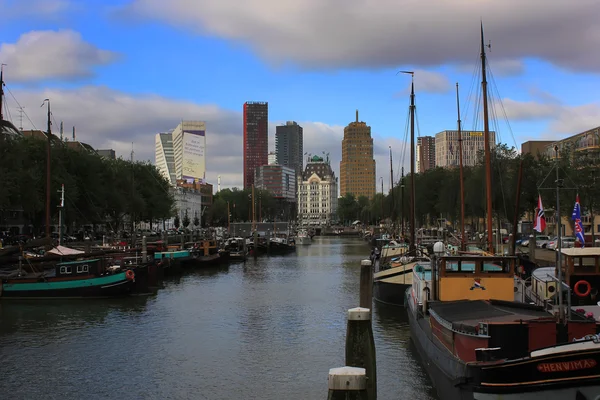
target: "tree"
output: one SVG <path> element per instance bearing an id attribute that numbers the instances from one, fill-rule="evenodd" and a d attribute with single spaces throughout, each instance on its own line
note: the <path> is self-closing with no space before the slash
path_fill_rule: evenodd
<path id="1" fill-rule="evenodd" d="M 190 224 L 190 221 L 187 210 L 186 209 L 182 223 L 184 228 L 187 229 L 187 228 Z"/>
<path id="2" fill-rule="evenodd" d="M 200 225 L 200 221 L 197 215 L 195 215 L 193 222 L 194 226 L 197 227 Z"/>
<path id="3" fill-rule="evenodd" d="M 176 215 L 174 219 L 173 225 L 174 225 L 176 229 L 179 229 L 180 225 L 180 219 L 178 215 Z"/>

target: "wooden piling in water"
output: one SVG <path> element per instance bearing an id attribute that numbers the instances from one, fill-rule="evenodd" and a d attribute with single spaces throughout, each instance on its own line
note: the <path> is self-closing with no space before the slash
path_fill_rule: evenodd
<path id="1" fill-rule="evenodd" d="M 529 260 L 533 262 L 537 261 L 536 260 L 535 252 L 536 250 L 536 239 L 535 235 L 530 235 L 529 238 L 529 244 L 528 242 L 529 248 Z"/>
<path id="2" fill-rule="evenodd" d="M 367 383 L 366 372 L 364 368 L 361 368 L 345 366 L 346 367 L 334 368 L 329 370 L 328 381 L 328 400 L 368 400 L 367 391 Z"/>
<path id="3" fill-rule="evenodd" d="M 142 262 L 145 263 L 149 260 L 146 259 L 148 259 L 147 254 L 148 256 L 147 249 L 147 239 L 145 235 L 143 236 L 142 237 Z"/>
<path id="4" fill-rule="evenodd" d="M 365 369 L 367 396 L 368 400 L 376 400 L 377 396 L 376 363 L 376 355 L 374 339 L 371 321 L 371 309 L 358 307 L 348 310 L 347 334 L 346 338 L 345 355 L 345 362 L 347 366 L 356 367 Z"/>
<path id="5" fill-rule="evenodd" d="M 359 306 L 363 308 L 370 309 L 372 308 L 373 286 L 373 269 L 371 260 L 366 259 L 361 261 L 360 284 L 360 291 Z"/>

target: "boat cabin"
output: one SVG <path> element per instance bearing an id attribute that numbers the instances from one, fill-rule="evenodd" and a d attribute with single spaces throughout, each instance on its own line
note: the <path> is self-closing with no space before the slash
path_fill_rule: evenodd
<path id="1" fill-rule="evenodd" d="M 449 256 L 441 257 L 439 261 L 435 299 L 442 301 L 469 300 L 488 300 L 492 299 L 510 301 L 514 301 L 514 268 L 517 258 L 510 256 L 461 256 Z"/>
<path id="2" fill-rule="evenodd" d="M 92 259 L 90 260 L 84 260 L 65 262 L 60 263 L 56 264 L 55 271 L 55 277 L 72 277 L 92 275 L 99 275 L 103 273 L 103 268 L 100 262 L 100 259 Z"/>

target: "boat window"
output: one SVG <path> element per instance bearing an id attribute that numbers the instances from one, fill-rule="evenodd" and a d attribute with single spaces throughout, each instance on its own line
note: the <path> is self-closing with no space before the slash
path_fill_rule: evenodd
<path id="1" fill-rule="evenodd" d="M 89 270 L 89 269 L 88 265 L 81 265 L 83 266 L 79 265 L 81 266 L 77 266 L 77 273 L 88 272 Z"/>
<path id="2" fill-rule="evenodd" d="M 66 267 L 66 269 L 65 273 L 67 274 L 71 274 L 72 273 L 72 269 L 69 265 L 69 267 Z"/>
<path id="3" fill-rule="evenodd" d="M 506 260 L 490 260 L 488 261 L 484 261 L 482 267 L 482 272 L 491 272 L 506 273 L 510 272 L 510 261 Z"/>
<path id="4" fill-rule="evenodd" d="M 474 273 L 475 269 L 475 262 L 468 261 L 452 260 L 446 260 L 446 269 L 445 267 L 446 272 L 451 272 L 470 273 Z"/>
<path id="5" fill-rule="evenodd" d="M 62 266 L 60 268 L 60 274 L 65 274 L 66 272 L 66 267 Z"/>

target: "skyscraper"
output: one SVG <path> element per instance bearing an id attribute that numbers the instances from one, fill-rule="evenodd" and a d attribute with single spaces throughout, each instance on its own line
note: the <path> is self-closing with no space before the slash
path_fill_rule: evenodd
<path id="1" fill-rule="evenodd" d="M 301 175 L 303 167 L 303 128 L 294 121 L 288 121 L 285 125 L 277 126 L 275 138 L 276 140 L 276 151 L 278 164 L 294 169 L 296 171 L 296 175 Z"/>
<path id="2" fill-rule="evenodd" d="M 243 176 L 244 188 L 249 188 L 254 184 L 255 172 L 256 168 L 263 165 L 268 165 L 268 102 L 245 102 L 243 108 L 243 127 L 244 131 L 243 144 Z"/>
<path id="3" fill-rule="evenodd" d="M 206 172 L 206 129 L 204 121 L 183 121 L 172 131 L 172 137 L 174 160 L 176 179 L 183 179 L 189 182 L 194 181 L 199 181 L 204 183 Z"/>
<path id="4" fill-rule="evenodd" d="M 356 197 L 365 196 L 372 198 L 376 192 L 376 165 L 373 155 L 373 140 L 371 136 L 371 127 L 364 122 L 359 121 L 358 110 L 356 110 L 356 121 L 351 123 L 344 128 L 344 137 L 342 141 L 342 159 L 340 163 L 340 196 L 344 196 L 348 193 L 352 194 Z"/>
<path id="5" fill-rule="evenodd" d="M 436 164 L 435 163 L 435 137 L 430 136 L 417 137 L 416 156 L 416 173 L 422 173 L 430 169 L 435 168 Z"/>
<path id="6" fill-rule="evenodd" d="M 158 133 L 155 137 L 155 165 L 163 176 L 173 185 L 175 185 L 176 179 L 172 135 L 171 133 Z"/>
<path id="7" fill-rule="evenodd" d="M 436 134 L 435 139 L 435 158 L 436 166 L 444 168 L 459 167 L 459 150 L 458 131 L 454 130 L 447 130 Z M 463 166 L 472 166 L 476 165 L 478 158 L 478 153 L 484 150 L 484 132 L 480 131 L 461 131 L 462 146 Z M 495 145 L 495 132 L 490 130 L 489 137 L 490 149 L 493 149 Z"/>

